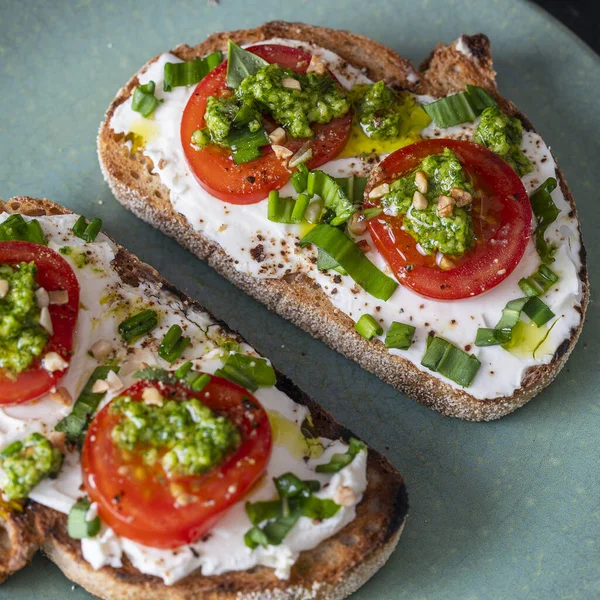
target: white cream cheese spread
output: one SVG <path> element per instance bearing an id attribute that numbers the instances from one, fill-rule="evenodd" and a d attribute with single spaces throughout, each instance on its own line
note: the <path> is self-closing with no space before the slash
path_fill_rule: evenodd
<path id="1" fill-rule="evenodd" d="M 366 452 L 360 452 L 350 464 L 333 474 L 316 473 L 316 465 L 328 462 L 334 453 L 344 453 L 348 446 L 342 442 L 319 438 L 324 452 L 317 458 L 306 458 L 294 442 L 302 438 L 299 428 L 310 413 L 306 407 L 297 403 L 275 387 L 259 389 L 254 395 L 270 413 L 297 433 L 290 441 L 285 435 L 276 435 L 265 478 L 243 500 L 233 506 L 201 542 L 171 550 L 158 550 L 117 536 L 107 526 L 95 537 L 82 540 L 82 555 L 96 569 L 106 565 L 119 568 L 125 555 L 140 572 L 161 577 L 166 584 L 172 584 L 196 570 L 206 575 L 249 569 L 257 565 L 272 567 L 279 578 L 287 578 L 300 552 L 313 548 L 339 531 L 355 517 L 355 506 L 359 503 L 366 488 Z M 72 235 L 76 215 L 37 217 L 51 247 L 57 251 L 68 246 L 72 250 L 63 256 L 71 266 L 80 286 L 80 308 L 74 340 L 74 350 L 69 369 L 60 383 L 75 400 L 98 363 L 88 352 L 100 340 L 106 340 L 114 350 L 116 361 L 120 366 L 119 377 L 125 389 L 134 382 L 133 374 L 144 364 L 167 368 L 168 364 L 157 356 L 158 345 L 170 327 L 179 324 L 193 341 L 173 368 L 186 361 L 192 361 L 197 369 L 212 373 L 221 366 L 222 344 L 227 335 L 207 313 L 193 309 L 168 292 L 146 283 L 133 287 L 123 282 L 114 264 L 116 246 L 101 233 L 94 243 L 86 243 Z M 290 471 L 302 479 L 319 480 L 323 485 L 317 496 L 331 499 L 341 487 L 352 489 L 352 502 L 345 503 L 333 517 L 317 523 L 302 516 L 280 545 L 249 549 L 244 542 L 244 535 L 252 526 L 244 508 L 245 501 L 271 500 L 277 496 L 272 479 Z M 0 449 L 37 431 L 52 439 L 55 425 L 73 409 L 56 402 L 47 395 L 38 401 L 0 408 Z M 34 501 L 66 514 L 84 494 L 79 453 L 74 451 L 68 452 L 57 479 L 45 479 L 32 490 L 29 496 Z M 162 318 L 158 327 L 140 341 L 127 347 L 117 332 L 118 324 L 132 311 L 150 307 L 159 312 Z M 120 389 L 107 393 L 100 408 L 117 395 Z M 238 351 L 246 354 L 257 355 L 249 345 L 242 345 Z M 0 214 L 0 223 L 8 217 Z"/>
<path id="2" fill-rule="evenodd" d="M 559 186 L 551 195 L 561 213 L 546 233 L 546 238 L 559 246 L 552 268 L 561 279 L 544 297 L 544 301 L 556 315 L 548 336 L 536 351 L 508 351 L 500 346 L 477 348 L 474 344 L 477 328 L 495 326 L 507 302 L 523 295 L 518 286 L 519 279 L 532 275 L 541 264 L 532 241 L 518 266 L 505 281 L 487 292 L 473 298 L 450 302 L 424 298 L 401 285 L 387 302 L 378 301 L 355 283 L 349 276 L 342 277 L 334 272 L 321 272 L 316 268 L 313 248 L 299 248 L 297 243 L 301 236 L 300 227 L 271 222 L 267 218 L 267 200 L 248 205 L 229 204 L 213 197 L 198 184 L 185 159 L 179 133 L 182 114 L 194 87 L 178 87 L 167 93 L 162 91 L 164 63 L 181 61 L 172 54 L 163 54 L 139 76 L 140 83 L 156 82 L 156 96 L 165 101 L 156 110 L 152 119 L 145 119 L 131 109 L 131 98 L 118 106 L 109 124 L 115 133 L 139 133 L 145 138 L 143 153 L 152 160 L 155 172 L 170 192 L 170 199 L 175 210 L 183 215 L 197 232 L 218 243 L 233 260 L 239 271 L 258 278 L 278 278 L 289 273 L 303 273 L 318 282 L 335 307 L 356 321 L 365 313 L 373 314 L 386 331 L 394 320 L 416 326 L 414 341 L 408 350 L 388 350 L 412 362 L 418 368 L 456 388 L 460 386 L 421 366 L 427 337 L 432 331 L 476 356 L 483 364 L 468 391 L 473 397 L 483 400 L 512 395 L 520 386 L 524 375 L 529 367 L 548 363 L 556 350 L 579 324 L 582 287 L 578 274 L 581 267 L 580 244 L 577 221 Z M 556 176 L 556 166 L 547 146 L 536 132 L 524 132 L 522 148 L 533 164 L 533 171 L 522 179 L 529 193 L 547 178 Z M 291 40 L 274 39 L 263 42 L 297 46 L 321 57 L 344 86 L 369 82 L 363 72 L 349 65 L 338 56 L 320 47 Z M 368 175 L 371 165 L 363 156 L 335 159 L 320 168 L 335 177 Z M 422 137 L 471 139 L 478 121 L 463 126 L 441 129 L 432 124 L 420 132 Z M 367 257 L 386 274 L 394 276 L 366 233 L 364 237 L 372 248 Z M 295 195 L 289 182 L 281 191 L 282 196 Z M 420 102 L 430 102 L 433 98 L 419 97 Z"/>

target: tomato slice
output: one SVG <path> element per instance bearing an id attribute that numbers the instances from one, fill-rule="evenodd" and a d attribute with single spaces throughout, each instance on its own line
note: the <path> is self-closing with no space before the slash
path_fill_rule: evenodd
<path id="1" fill-rule="evenodd" d="M 254 396 L 236 384 L 219 377 L 211 376 L 210 383 L 200 392 L 194 392 L 178 384 L 172 385 L 145 380 L 135 384 L 122 394 L 140 402 L 143 390 L 150 386 L 159 389 L 163 396 L 181 400 L 195 397 L 211 409 L 230 418 L 240 431 L 242 439 L 240 447 L 220 464 L 202 475 L 169 477 L 159 464 L 145 466 L 141 457 L 131 453 L 126 457 L 112 439 L 112 430 L 118 422 L 118 416 L 109 411 L 110 403 L 99 412 L 90 425 L 82 451 L 82 463 L 85 488 L 91 501 L 98 503 L 99 516 L 119 535 L 148 546 L 159 548 L 171 548 L 194 542 L 209 531 L 230 506 L 239 501 L 263 475 L 271 453 L 272 437 L 267 413 Z M 184 505 L 178 505 L 170 490 L 172 482 L 183 487 L 196 499 Z M 125 475 L 122 466 L 130 467 Z"/>
<path id="2" fill-rule="evenodd" d="M 400 282 L 423 296 L 436 299 L 451 300 L 475 296 L 493 288 L 510 275 L 522 258 L 532 233 L 532 211 L 527 193 L 519 177 L 507 163 L 485 147 L 469 142 L 446 139 L 429 139 L 407 146 L 389 155 L 374 172 L 367 189 L 371 189 L 385 182 L 391 183 L 415 167 L 427 156 L 443 152 L 444 148 L 449 148 L 455 152 L 464 168 L 472 178 L 476 189 L 483 191 L 481 198 L 473 198 L 472 217 L 476 238 L 475 247 L 455 261 L 457 267 L 444 271 L 435 264 L 435 256 L 424 256 L 418 252 L 415 239 L 402 229 L 402 216 L 381 215 L 368 221 L 368 228 L 376 246 Z M 380 200 L 366 200 L 365 208 L 378 206 Z"/>
<path id="3" fill-rule="evenodd" d="M 198 150 L 191 143 L 191 136 L 195 130 L 205 127 L 204 117 L 208 96 L 220 96 L 226 88 L 227 61 L 224 61 L 198 84 L 184 111 L 180 129 L 183 148 L 189 166 L 201 186 L 215 197 L 227 202 L 237 204 L 250 204 L 258 202 L 266 198 L 270 190 L 279 189 L 289 180 L 291 173 L 274 154 L 270 146 L 264 146 L 261 158 L 239 165 L 233 162 L 229 151 L 211 146 Z M 311 160 L 306 163 L 308 168 L 313 169 L 331 160 L 341 152 L 350 134 L 352 117 L 351 112 L 326 124 L 311 124 L 315 136 L 311 144 L 313 155 Z M 247 49 L 270 63 L 276 63 L 285 68 L 290 68 L 299 73 L 305 73 L 311 59 L 311 55 L 299 49 L 280 45 L 271 44 L 254 46 Z M 290 139 L 284 145 L 295 153 L 308 139 Z M 278 126 L 265 117 L 265 129 L 270 132 Z"/>
<path id="4" fill-rule="evenodd" d="M 37 283 L 48 291 L 64 290 L 68 291 L 68 303 L 64 305 L 50 305 L 49 309 L 54 333 L 49 339 L 42 356 L 49 352 L 56 352 L 68 361 L 71 356 L 74 332 L 78 316 L 80 288 L 76 276 L 68 263 L 57 253 L 48 247 L 24 241 L 0 242 L 0 263 L 12 265 L 23 262 L 34 262 L 37 267 Z M 21 403 L 38 398 L 53 389 L 67 371 L 56 371 L 51 373 L 41 368 L 41 357 L 34 361 L 30 368 L 15 377 L 0 369 L 0 405 Z"/>

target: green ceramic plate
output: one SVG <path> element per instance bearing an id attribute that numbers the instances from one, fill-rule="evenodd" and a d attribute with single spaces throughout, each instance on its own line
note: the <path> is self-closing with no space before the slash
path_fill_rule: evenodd
<path id="1" fill-rule="evenodd" d="M 47 196 L 77 211 L 102 217 L 108 232 L 183 289 L 209 307 L 266 355 L 277 357 L 276 365 L 338 418 L 388 456 L 407 478 L 412 508 L 405 532 L 388 565 L 353 597 L 357 599 L 514 599 L 597 598 L 600 594 L 600 499 L 599 313 L 593 302 L 580 342 L 557 381 L 528 406 L 495 423 L 475 424 L 447 419 L 411 401 L 360 368 L 256 303 L 171 241 L 129 214 L 112 197 L 98 169 L 95 138 L 103 113 L 117 90 L 148 58 L 181 42 L 196 43 L 212 32 L 254 26 L 271 19 L 296 20 L 354 30 L 385 43 L 419 63 L 439 40 L 449 42 L 460 34 L 483 31 L 491 37 L 500 89 L 530 116 L 559 159 L 577 201 L 589 254 L 592 283 L 600 277 L 600 211 L 598 204 L 600 59 L 552 17 L 521 1 L 416 0 L 367 2 L 338 0 L 252 1 L 160 0 L 95 2 L 91 0 L 3 0 L 0 6 L 0 197 L 16 195 Z M 67 581 L 53 565 L 40 557 L 0 588 L 0 599 L 83 600 L 90 595 Z"/>

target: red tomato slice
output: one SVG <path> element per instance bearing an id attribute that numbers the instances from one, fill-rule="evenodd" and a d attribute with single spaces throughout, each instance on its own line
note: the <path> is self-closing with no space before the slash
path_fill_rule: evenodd
<path id="1" fill-rule="evenodd" d="M 211 529 L 228 508 L 240 500 L 263 475 L 271 453 L 272 437 L 267 413 L 254 396 L 239 386 L 220 377 L 212 376 L 208 385 L 200 392 L 194 392 L 180 385 L 171 385 L 145 380 L 135 384 L 123 393 L 140 402 L 143 389 L 155 386 L 163 396 L 177 399 L 196 398 L 211 409 L 230 418 L 239 429 L 242 439 L 240 447 L 220 465 L 202 475 L 170 478 L 158 464 L 151 467 L 144 465 L 140 456 L 126 456 L 112 441 L 112 431 L 119 418 L 109 411 L 110 403 L 98 413 L 90 425 L 82 451 L 82 464 L 85 487 L 90 500 L 98 503 L 100 518 L 119 535 L 151 547 L 171 548 L 195 542 Z M 170 490 L 171 483 L 181 486 L 197 499 L 182 506 L 177 504 Z M 123 465 L 129 467 L 124 475 Z"/>
<path id="2" fill-rule="evenodd" d="M 56 352 L 66 360 L 70 360 L 74 334 L 79 308 L 79 284 L 73 271 L 69 265 L 58 253 L 45 246 L 23 241 L 0 242 L 0 263 L 13 265 L 22 262 L 35 262 L 38 268 L 36 282 L 48 291 L 67 290 L 69 299 L 66 305 L 50 305 L 49 310 L 52 322 L 54 333 L 49 339 L 42 356 L 49 352 Z M 40 397 L 56 386 L 67 370 L 50 373 L 41 367 L 41 358 L 37 358 L 29 369 L 19 374 L 15 378 L 0 369 L 0 404 L 4 405 L 24 402 Z"/>
<path id="3" fill-rule="evenodd" d="M 472 217 L 476 239 L 475 247 L 455 261 L 457 267 L 444 271 L 435 265 L 435 256 L 424 256 L 417 251 L 415 239 L 402 229 L 402 217 L 381 215 L 368 221 L 368 228 L 376 246 L 400 282 L 423 296 L 446 300 L 460 299 L 478 295 L 496 286 L 513 271 L 523 256 L 532 232 L 532 210 L 526 191 L 519 177 L 507 163 L 485 147 L 469 142 L 445 139 L 432 139 L 421 141 L 394 152 L 384 160 L 369 183 L 369 190 L 385 182 L 391 183 L 415 167 L 428 155 L 441 153 L 446 147 L 454 151 L 465 169 L 473 179 L 475 187 L 483 192 L 483 198 L 473 198 Z M 379 200 L 366 200 L 365 208 L 379 206 Z"/>
<path id="4" fill-rule="evenodd" d="M 229 151 L 211 146 L 198 150 L 191 143 L 192 132 L 205 127 L 204 116 L 208 96 L 218 96 L 227 89 L 226 82 L 227 61 L 224 61 L 198 84 L 184 111 L 181 123 L 181 139 L 185 155 L 191 170 L 202 187 L 212 195 L 224 201 L 236 204 L 252 204 L 267 198 L 269 190 L 280 189 L 289 180 L 291 173 L 273 153 L 270 146 L 264 146 L 261 158 L 239 165 L 233 162 Z M 306 163 L 308 168 L 313 169 L 331 160 L 341 152 L 350 134 L 352 117 L 351 112 L 326 124 L 311 124 L 315 136 L 311 144 L 313 155 L 311 160 Z M 290 68 L 299 73 L 305 73 L 311 59 L 311 55 L 299 49 L 280 45 L 258 45 L 247 49 L 271 63 L 276 63 L 285 68 Z M 307 139 L 290 140 L 284 145 L 294 152 L 306 143 Z M 276 128 L 276 123 L 265 118 L 265 128 L 269 132 Z"/>

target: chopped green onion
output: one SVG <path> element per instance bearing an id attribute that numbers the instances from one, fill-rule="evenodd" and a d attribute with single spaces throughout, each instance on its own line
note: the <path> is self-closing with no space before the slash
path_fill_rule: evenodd
<path id="1" fill-rule="evenodd" d="M 333 517 L 341 507 L 329 498 L 322 499 L 312 494 L 320 490 L 320 485 L 318 481 L 302 481 L 292 473 L 286 473 L 274 479 L 275 486 L 280 496 L 279 500 L 251 503 L 247 502 L 245 508 L 251 522 L 254 526 L 246 533 L 244 538 L 246 546 L 253 549 L 259 546 L 279 545 L 301 516 L 321 521 Z M 352 451 L 353 455 L 348 459 L 347 454 L 337 454 L 332 457 L 332 469 L 325 472 L 336 472 L 351 461 L 362 448 L 355 447 Z M 357 444 L 363 444 L 357 440 L 353 440 Z M 258 527 L 267 520 L 265 525 Z"/>
<path id="2" fill-rule="evenodd" d="M 256 131 L 252 132 L 246 127 L 232 130 L 226 137 L 226 144 L 232 151 L 233 160 L 237 164 L 242 164 L 263 156 L 260 148 L 265 145 L 269 144 L 269 138 L 266 132 L 262 127 Z"/>
<path id="3" fill-rule="evenodd" d="M 270 63 L 255 54 L 241 48 L 230 39 L 228 42 L 228 59 L 226 79 L 227 87 L 236 89 L 246 77 L 256 74 L 260 68 Z"/>
<path id="4" fill-rule="evenodd" d="M 95 369 L 77 399 L 70 414 L 65 417 L 56 425 L 55 430 L 60 432 L 64 432 L 68 440 L 81 445 L 83 441 L 89 420 L 95 412 L 104 397 L 106 392 L 93 393 L 92 389 L 96 381 L 106 379 L 110 371 L 118 373 L 120 368 L 117 366 L 100 366 Z"/>
<path id="5" fill-rule="evenodd" d="M 149 81 L 148 83 L 139 85 L 135 88 L 132 100 L 132 110 L 140 113 L 143 117 L 147 117 L 151 115 L 163 100 L 157 99 L 154 94 L 155 90 L 155 81 Z"/>
<path id="6" fill-rule="evenodd" d="M 122 322 L 118 327 L 118 330 L 123 340 L 128 343 L 132 343 L 146 335 L 158 325 L 158 315 L 156 311 L 149 309 L 147 309 L 136 314 Z"/>
<path id="7" fill-rule="evenodd" d="M 157 381 L 168 384 L 175 384 L 178 380 L 174 373 L 160 367 L 154 366 L 146 366 L 146 367 L 135 372 L 133 376 L 136 379 L 144 379 L 153 381 Z"/>
<path id="8" fill-rule="evenodd" d="M 476 86 L 468 85 L 466 91 L 443 98 L 428 104 L 422 106 L 425 111 L 438 127 L 446 128 L 468 122 L 474 121 L 483 111 L 486 107 L 493 106 L 497 104 L 493 97 L 488 94 L 483 88 Z"/>
<path id="9" fill-rule="evenodd" d="M 374 207 L 372 208 L 368 208 L 363 210 L 363 215 L 365 220 L 369 220 L 379 215 L 384 211 L 381 207 Z"/>
<path id="10" fill-rule="evenodd" d="M 87 515 L 91 505 L 90 501 L 86 497 L 73 505 L 69 513 L 67 528 L 69 536 L 73 539 L 83 539 L 93 537 L 97 535 L 101 528 L 101 523 L 98 516 L 88 522 Z"/>
<path id="11" fill-rule="evenodd" d="M 535 324 L 538 327 L 542 326 L 554 317 L 555 315 L 547 305 L 542 300 L 535 296 L 529 298 L 523 307 L 523 311 Z"/>
<path id="12" fill-rule="evenodd" d="M 307 180 L 307 192 L 310 197 L 317 195 L 324 200 L 325 207 L 335 212 L 335 218 L 332 219 L 331 225 L 336 226 L 340 225 L 349 219 L 356 210 L 353 201 L 346 194 L 340 185 L 334 178 L 320 170 L 310 171 Z"/>
<path id="13" fill-rule="evenodd" d="M 23 447 L 23 443 L 20 441 L 15 441 L 10 444 L 0 453 L 0 457 L 7 458 L 21 451 Z"/>
<path id="14" fill-rule="evenodd" d="M 89 243 L 93 243 L 95 240 L 102 226 L 102 220 L 99 218 L 94 218 L 88 223 L 87 219 L 83 216 L 80 216 L 75 223 L 72 230 L 75 235 L 81 239 Z"/>
<path id="15" fill-rule="evenodd" d="M 316 224 L 320 222 L 323 209 L 323 201 L 319 199 L 311 201 L 305 213 L 305 218 L 307 222 L 312 224 Z"/>
<path id="16" fill-rule="evenodd" d="M 348 198 L 356 205 L 362 204 L 364 198 L 364 192 L 368 179 L 365 177 L 360 177 L 348 176 L 350 177 L 339 178 L 335 178 L 335 180 L 345 193 Z"/>
<path id="17" fill-rule="evenodd" d="M 191 361 L 186 361 L 188 362 L 183 363 L 173 374 L 176 379 L 181 379 L 185 377 L 189 372 L 192 368 L 193 365 Z"/>
<path id="18" fill-rule="evenodd" d="M 363 314 L 355 324 L 354 328 L 361 336 L 370 341 L 375 335 L 381 335 L 383 332 L 383 328 L 371 315 L 367 314 Z"/>
<path id="19" fill-rule="evenodd" d="M 398 322 L 393 322 L 390 327 L 386 335 L 385 342 L 386 348 L 390 348 L 406 350 L 409 348 L 412 342 L 415 331 L 415 327 L 410 325 Z"/>
<path id="20" fill-rule="evenodd" d="M 316 471 L 328 473 L 338 472 L 343 468 L 350 464 L 359 452 L 367 450 L 367 446 L 361 441 L 355 438 L 350 438 L 349 443 L 349 447 L 346 453 L 337 453 L 333 454 L 329 462 L 330 463 L 322 464 L 316 466 Z"/>
<path id="21" fill-rule="evenodd" d="M 47 245 L 47 241 L 39 223 L 35 218 L 27 222 L 21 214 L 13 214 L 0 224 L 0 241 L 25 241 L 42 245 Z"/>
<path id="22" fill-rule="evenodd" d="M 270 221 L 289 224 L 297 224 L 301 222 L 303 218 L 309 203 L 309 198 L 307 194 L 301 193 L 296 200 L 289 198 L 282 198 L 277 190 L 270 190 L 268 198 L 268 218 Z"/>
<path id="23" fill-rule="evenodd" d="M 222 62 L 223 57 L 221 51 L 216 51 L 204 57 L 181 63 L 165 63 L 164 68 L 164 78 L 163 91 L 170 92 L 173 87 L 188 86 L 199 82 L 211 71 Z"/>
<path id="24" fill-rule="evenodd" d="M 317 268 L 322 271 L 327 271 L 331 269 L 335 269 L 339 267 L 339 263 L 326 252 L 319 248 L 317 258 Z"/>
<path id="25" fill-rule="evenodd" d="M 190 371 L 182 380 L 193 390 L 197 392 L 202 391 L 210 381 L 211 377 L 205 373 L 198 373 L 195 371 Z"/>
<path id="26" fill-rule="evenodd" d="M 259 358 L 236 353 L 231 353 L 227 358 L 222 368 L 216 371 L 214 375 L 228 379 L 254 393 L 259 387 L 271 387 L 275 385 L 276 381 L 276 376 L 273 367 L 263 358 Z"/>
<path id="27" fill-rule="evenodd" d="M 389 299 L 398 286 L 398 283 L 386 275 L 376 267 L 352 241 L 346 234 L 336 227 L 324 224 L 320 224 L 307 233 L 300 241 L 300 245 L 304 246 L 311 243 L 331 256 L 353 279 L 357 283 L 373 296 L 384 301 Z"/>
<path id="28" fill-rule="evenodd" d="M 559 278 L 547 265 L 542 264 L 536 272 L 528 278 L 522 278 L 519 282 L 519 286 L 527 297 L 536 296 L 540 296 L 546 293 L 551 288 L 554 283 L 558 282 Z"/>
<path id="29" fill-rule="evenodd" d="M 307 187 L 308 178 L 309 172 L 305 164 L 301 163 L 298 167 L 298 171 L 294 172 L 291 178 L 291 182 L 294 188 L 297 193 L 302 193 L 306 191 Z"/>
<path id="30" fill-rule="evenodd" d="M 313 154 L 312 149 L 309 145 L 305 145 L 298 150 L 290 159 L 288 163 L 288 167 L 292 168 L 298 166 L 307 162 L 311 159 Z"/>
<path id="31" fill-rule="evenodd" d="M 437 372 L 465 388 L 470 386 L 481 365 L 480 361 L 473 355 L 469 354 L 442 338 L 434 337 L 427 348 L 422 360 L 421 365 L 435 372 Z"/>
<path id="32" fill-rule="evenodd" d="M 495 328 L 478 328 L 476 336 L 475 345 L 481 347 L 504 344 L 508 342 L 512 339 L 512 333 L 513 329 L 520 319 L 523 308 L 527 301 L 527 297 L 509 301 L 503 310 L 501 318 Z"/>
<path id="33" fill-rule="evenodd" d="M 551 195 L 552 191 L 557 187 L 557 182 L 555 178 L 550 177 L 544 181 L 530 197 L 531 206 L 537 221 L 537 225 L 535 230 L 536 244 L 537 251 L 543 263 L 550 263 L 554 262 L 554 255 L 556 251 L 556 247 L 545 240 L 545 233 L 549 225 L 553 223 L 561 212 L 553 202 Z"/>
<path id="34" fill-rule="evenodd" d="M 188 337 L 182 337 L 182 330 L 180 326 L 175 324 L 171 326 L 161 343 L 158 352 L 159 357 L 170 363 L 175 362 L 183 353 L 192 340 Z"/>

